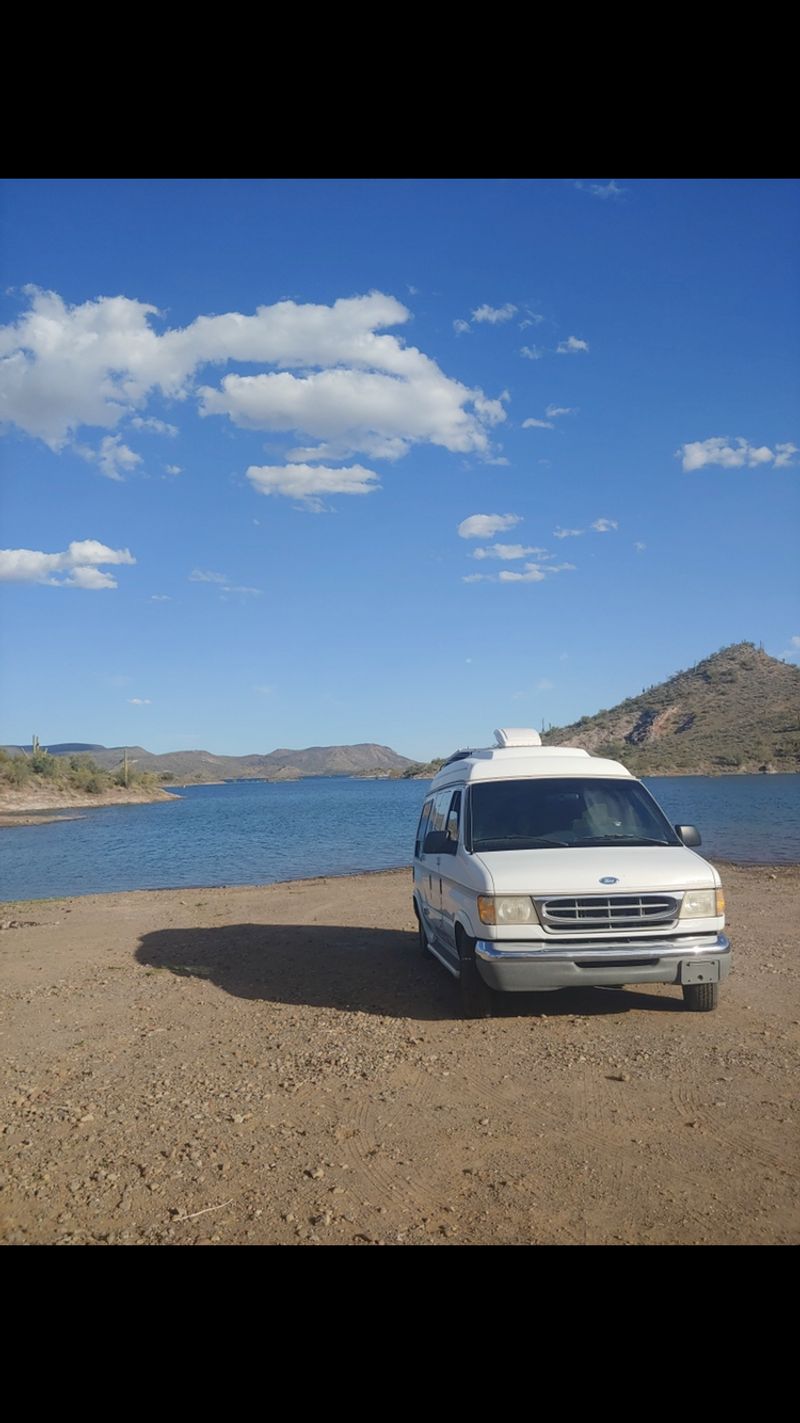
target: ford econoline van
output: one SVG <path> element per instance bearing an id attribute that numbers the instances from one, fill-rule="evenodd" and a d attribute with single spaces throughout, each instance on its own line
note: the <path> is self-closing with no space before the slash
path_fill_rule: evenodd
<path id="1" fill-rule="evenodd" d="M 463 1012 L 468 1017 L 490 1016 L 496 993 L 649 983 L 679 984 L 686 1009 L 704 1012 L 716 1008 L 720 981 L 730 972 L 731 950 L 724 929 L 724 898 L 718 872 L 694 851 L 701 838 L 694 826 L 671 825 L 649 791 L 620 764 L 575 748 L 543 746 L 536 730 L 497 730 L 495 746 L 455 753 L 437 773 L 426 796 L 414 845 L 413 894 L 420 944 L 459 980 Z"/>

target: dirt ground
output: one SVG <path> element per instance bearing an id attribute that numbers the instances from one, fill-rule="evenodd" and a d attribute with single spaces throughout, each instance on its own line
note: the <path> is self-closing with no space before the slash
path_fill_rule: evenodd
<path id="1" fill-rule="evenodd" d="M 457 985 L 435 961 L 418 953 L 408 871 L 252 888 L 128 893 L 0 906 L 3 1058 L 0 1237 L 5 1243 L 617 1244 L 622 1243 L 796 1243 L 800 1237 L 797 1064 L 800 1029 L 797 936 L 799 867 L 722 867 L 735 960 L 715 1014 L 686 1013 L 677 988 L 505 996 L 497 1018 L 474 1022 L 459 1019 Z"/>

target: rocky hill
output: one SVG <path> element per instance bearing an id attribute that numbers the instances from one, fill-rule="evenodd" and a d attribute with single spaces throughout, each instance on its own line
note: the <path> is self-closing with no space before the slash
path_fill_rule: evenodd
<path id="1" fill-rule="evenodd" d="M 566 727 L 551 728 L 542 736 L 545 744 L 573 745 L 620 760 L 635 774 L 705 774 L 800 771 L 800 669 L 771 657 L 751 643 L 743 642 L 723 649 L 704 660 L 608 710 L 603 710 Z"/>

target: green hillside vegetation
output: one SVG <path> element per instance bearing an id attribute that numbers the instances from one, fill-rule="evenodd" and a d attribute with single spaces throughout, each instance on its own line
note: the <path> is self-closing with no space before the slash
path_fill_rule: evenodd
<path id="1" fill-rule="evenodd" d="M 439 758 L 426 763 L 414 763 L 401 772 L 397 778 L 408 779 L 432 779 L 445 763 L 445 758 Z"/>
<path id="2" fill-rule="evenodd" d="M 800 669 L 774 658 L 748 641 L 727 647 L 609 710 L 604 709 L 569 726 L 547 729 L 542 742 L 552 745 L 574 745 L 623 762 L 634 774 L 710 774 L 800 771 Z"/>
<path id="3" fill-rule="evenodd" d="M 30 755 L 12 755 L 0 749 L 0 791 L 8 789 L 22 789 L 33 790 L 40 786 L 62 791 L 93 795 L 99 795 L 119 787 L 133 788 L 148 791 L 157 789 L 161 783 L 158 776 L 129 769 L 126 780 L 124 767 L 113 773 L 98 766 L 88 754 L 75 754 L 68 756 L 54 756 L 35 744 Z"/>

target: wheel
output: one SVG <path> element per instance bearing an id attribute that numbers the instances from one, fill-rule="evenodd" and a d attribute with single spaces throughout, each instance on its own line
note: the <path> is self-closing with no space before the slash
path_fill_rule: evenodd
<path id="1" fill-rule="evenodd" d="M 684 1005 L 687 1010 L 697 1012 L 708 1012 L 713 1010 L 718 1006 L 719 985 L 716 981 L 707 983 L 684 985 L 682 989 Z"/>
<path id="2" fill-rule="evenodd" d="M 494 994 L 482 978 L 474 959 L 472 943 L 459 929 L 457 933 L 457 944 L 460 960 L 460 972 L 459 983 L 462 1013 L 465 1018 L 474 1019 L 492 1017 L 494 1008 Z"/>

